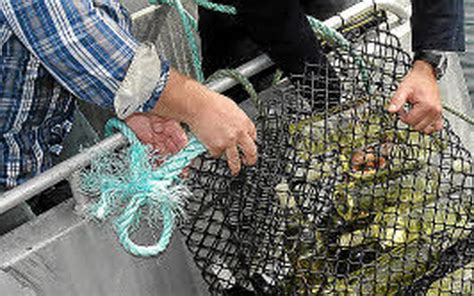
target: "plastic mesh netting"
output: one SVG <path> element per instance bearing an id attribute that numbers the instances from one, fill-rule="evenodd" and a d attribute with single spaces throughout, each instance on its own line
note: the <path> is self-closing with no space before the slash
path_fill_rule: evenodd
<path id="1" fill-rule="evenodd" d="M 412 130 L 385 109 L 399 82 L 410 68 L 410 57 L 401 48 L 400 41 L 389 32 L 385 23 L 361 34 L 353 33 L 353 52 L 328 48 L 328 62 L 309 66 L 305 74 L 293 79 L 293 85 L 282 84 L 261 96 L 257 119 L 260 160 L 256 166 L 244 169 L 238 177 L 232 178 L 224 161 L 204 156 L 194 163 L 189 185 L 194 193 L 187 206 L 188 221 L 182 226 L 188 245 L 212 295 L 472 295 L 474 291 L 474 239 L 472 233 L 474 206 L 474 176 L 471 156 L 446 121 L 442 132 L 428 136 Z M 363 68 L 354 60 L 354 51 L 364 60 Z"/>

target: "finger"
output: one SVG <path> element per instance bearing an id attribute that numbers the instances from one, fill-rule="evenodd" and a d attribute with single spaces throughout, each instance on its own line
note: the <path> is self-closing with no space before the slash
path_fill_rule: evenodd
<path id="1" fill-rule="evenodd" d="M 436 119 L 432 118 L 434 117 L 425 116 L 420 122 L 413 127 L 416 130 L 421 132 L 424 131 L 430 127 L 430 126 L 434 126 L 435 122 L 436 124 Z"/>
<path id="2" fill-rule="evenodd" d="M 164 128 L 163 132 L 169 135 L 170 135 L 181 132 L 181 127 L 178 123 L 173 121 L 170 121 L 163 124 L 163 128 Z"/>
<path id="3" fill-rule="evenodd" d="M 244 163 L 247 165 L 255 165 L 255 164 L 257 160 L 257 156 L 258 152 L 257 151 L 257 147 L 254 140 L 248 135 L 243 135 L 239 141 L 239 145 L 244 155 Z"/>
<path id="4" fill-rule="evenodd" d="M 169 150 L 166 144 L 164 139 L 160 140 L 156 140 L 155 138 L 155 142 L 153 144 L 153 149 L 156 151 L 158 155 L 163 156 L 164 156 L 169 153 Z"/>
<path id="5" fill-rule="evenodd" d="M 444 121 L 443 118 L 442 114 L 437 116 L 436 116 L 434 121 L 430 122 L 432 123 L 426 127 L 423 131 L 423 132 L 427 134 L 431 134 L 438 131 L 442 130 Z"/>
<path id="6" fill-rule="evenodd" d="M 183 148 L 187 143 L 187 138 L 186 134 L 179 124 L 178 124 L 165 128 L 165 132 L 172 140 L 175 145 L 179 147 L 179 149 Z"/>
<path id="7" fill-rule="evenodd" d="M 154 145 L 158 143 L 164 143 L 165 141 L 168 137 L 164 134 L 160 133 L 161 134 L 153 133 L 150 129 L 151 139 L 151 144 Z"/>
<path id="8" fill-rule="evenodd" d="M 185 133 L 180 133 L 172 136 L 173 140 L 173 141 L 178 148 L 180 150 L 184 148 L 187 145 L 188 141 L 187 137 Z"/>
<path id="9" fill-rule="evenodd" d="M 422 121 L 426 119 L 430 119 L 432 123 L 433 119 L 432 117 L 428 118 L 427 117 L 425 110 L 424 110 L 417 105 L 415 105 L 414 108 L 407 113 L 400 116 L 400 119 L 407 124 L 413 127 L 419 125 Z"/>
<path id="10" fill-rule="evenodd" d="M 435 123 L 434 123 L 430 125 L 423 130 L 423 134 L 424 133 L 428 135 L 430 135 L 436 131 L 435 127 Z"/>
<path id="11" fill-rule="evenodd" d="M 186 167 L 181 173 L 180 177 L 183 179 L 189 178 L 188 177 L 190 172 L 190 168 L 188 167 Z"/>
<path id="12" fill-rule="evenodd" d="M 216 158 L 216 159 L 221 157 L 224 153 L 226 147 L 224 145 L 220 145 L 216 143 L 211 143 L 211 145 L 205 145 L 211 156 L 211 157 Z"/>
<path id="13" fill-rule="evenodd" d="M 408 99 L 411 94 L 411 90 L 408 89 L 402 86 L 400 86 L 392 99 L 391 98 L 390 104 L 388 108 L 388 111 L 392 113 L 396 113 L 400 111 L 408 100 Z"/>
<path id="14" fill-rule="evenodd" d="M 444 120 L 442 116 L 435 125 L 436 132 L 437 131 L 441 131 L 444 127 Z"/>
<path id="15" fill-rule="evenodd" d="M 154 140 L 154 135 L 149 129 L 146 129 L 142 130 L 135 130 L 134 132 L 136 133 L 137 137 L 143 144 L 148 145 L 152 145 L 152 144 Z"/>
<path id="16" fill-rule="evenodd" d="M 154 132 L 159 134 L 164 132 L 165 128 L 162 122 L 155 122 L 152 124 L 152 128 Z"/>
<path id="17" fill-rule="evenodd" d="M 252 140 L 255 141 L 257 140 L 257 131 L 255 125 L 252 121 L 249 120 L 249 131 L 248 133 Z"/>
<path id="18" fill-rule="evenodd" d="M 165 142 L 164 149 L 165 153 L 168 154 L 174 154 L 178 153 L 180 149 L 179 148 L 173 140 L 172 138 L 168 138 Z"/>
<path id="19" fill-rule="evenodd" d="M 238 174 L 241 168 L 241 162 L 237 146 L 234 146 L 229 148 L 225 151 L 228 163 L 228 164 L 231 171 L 234 176 Z"/>

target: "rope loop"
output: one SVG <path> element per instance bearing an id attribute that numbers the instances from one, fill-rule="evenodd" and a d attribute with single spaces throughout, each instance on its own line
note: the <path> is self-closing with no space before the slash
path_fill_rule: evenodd
<path id="1" fill-rule="evenodd" d="M 212 81 L 227 77 L 233 78 L 236 81 L 243 86 L 244 90 L 248 93 L 252 102 L 257 109 L 260 103 L 258 94 L 253 85 L 248 78 L 235 69 L 222 69 L 217 71 L 208 78 L 207 81 Z"/>
<path id="2" fill-rule="evenodd" d="M 136 256 L 145 257 L 150 257 L 158 255 L 166 249 L 170 242 L 173 232 L 175 221 L 175 216 L 172 211 L 167 205 L 163 204 L 160 206 L 160 210 L 163 222 L 161 235 L 158 241 L 153 245 L 140 245 L 134 242 L 130 237 L 130 228 L 136 223 L 140 223 L 140 208 L 146 206 L 146 198 L 134 197 L 127 206 L 115 222 L 115 226 L 119 240 L 125 250 Z"/>
<path id="3" fill-rule="evenodd" d="M 182 170 L 190 164 L 193 159 L 207 150 L 194 136 L 190 141 L 186 148 L 176 155 L 169 157 L 162 165 L 157 168 L 155 163 L 156 159 L 151 148 L 141 143 L 131 129 L 122 121 L 112 117 L 105 126 L 105 135 L 110 135 L 118 129 L 128 140 L 130 144 L 126 149 L 116 153 L 105 154 L 92 162 L 91 168 L 81 174 L 81 188 L 86 194 L 99 195 L 98 200 L 89 207 L 90 214 L 97 219 L 104 220 L 111 216 L 116 216 L 114 223 L 116 233 L 120 242 L 127 251 L 137 256 L 148 257 L 157 255 L 165 250 L 169 244 L 178 215 L 183 214 L 183 206 L 185 202 L 185 197 L 189 194 L 180 177 Z M 146 217 L 150 225 L 154 226 L 161 224 L 162 231 L 159 240 L 153 245 L 139 245 L 130 238 L 130 233 L 140 222 L 144 207 L 148 208 Z"/>

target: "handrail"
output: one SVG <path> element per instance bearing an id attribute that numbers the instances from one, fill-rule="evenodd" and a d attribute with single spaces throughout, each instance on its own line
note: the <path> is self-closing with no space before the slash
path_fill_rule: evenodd
<path id="1" fill-rule="evenodd" d="M 399 1 L 393 0 L 367 0 L 354 5 L 339 14 L 332 17 L 328 19 L 325 23 L 332 28 L 337 29 L 343 26 L 344 22 L 348 22 L 353 18 L 357 16 L 362 15 L 368 12 L 374 8 L 374 6 L 378 8 L 392 13 L 400 19 L 402 23 L 408 21 L 411 15 L 411 9 L 407 10 L 404 5 L 400 4 Z"/>
<path id="2" fill-rule="evenodd" d="M 0 214 L 2 214 L 50 187 L 70 177 L 76 171 L 89 165 L 93 159 L 102 153 L 115 150 L 123 147 L 127 145 L 127 140 L 120 134 L 116 134 L 111 136 L 71 158 L 62 162 L 41 174 L 14 188 L 0 195 Z M 402 5 L 396 3 L 396 0 L 391 1 L 387 0 L 367 0 L 344 11 L 338 16 L 329 19 L 324 23 L 334 28 L 338 28 L 343 25 L 343 21 L 365 13 L 374 8 L 374 5 L 380 8 L 395 14 L 404 21 L 408 20 L 409 14 Z M 274 64 L 267 55 L 262 55 L 237 68 L 240 73 L 246 77 L 250 77 L 270 67 Z M 217 92 L 223 92 L 238 84 L 234 79 L 226 77 L 209 83 L 207 86 L 211 89 Z"/>

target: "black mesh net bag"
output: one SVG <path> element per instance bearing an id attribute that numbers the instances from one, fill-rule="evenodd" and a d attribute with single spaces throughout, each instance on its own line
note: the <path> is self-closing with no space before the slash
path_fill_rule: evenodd
<path id="1" fill-rule="evenodd" d="M 293 79 L 293 84 L 282 84 L 261 94 L 256 121 L 258 127 L 260 160 L 255 167 L 246 168 L 235 178 L 231 176 L 225 162 L 204 156 L 194 163 L 189 183 L 193 193 L 187 206 L 188 219 L 182 229 L 188 245 L 212 295 L 472 295 L 474 291 L 474 239 L 472 234 L 474 177 L 471 156 L 446 120 L 443 131 L 430 135 L 424 135 L 411 129 L 385 110 L 399 82 L 410 68 L 410 56 L 403 51 L 399 40 L 389 32 L 387 24 L 380 24 L 359 34 L 352 32 L 353 47 L 345 50 L 327 47 L 327 62 L 308 66 L 305 74 Z"/>

